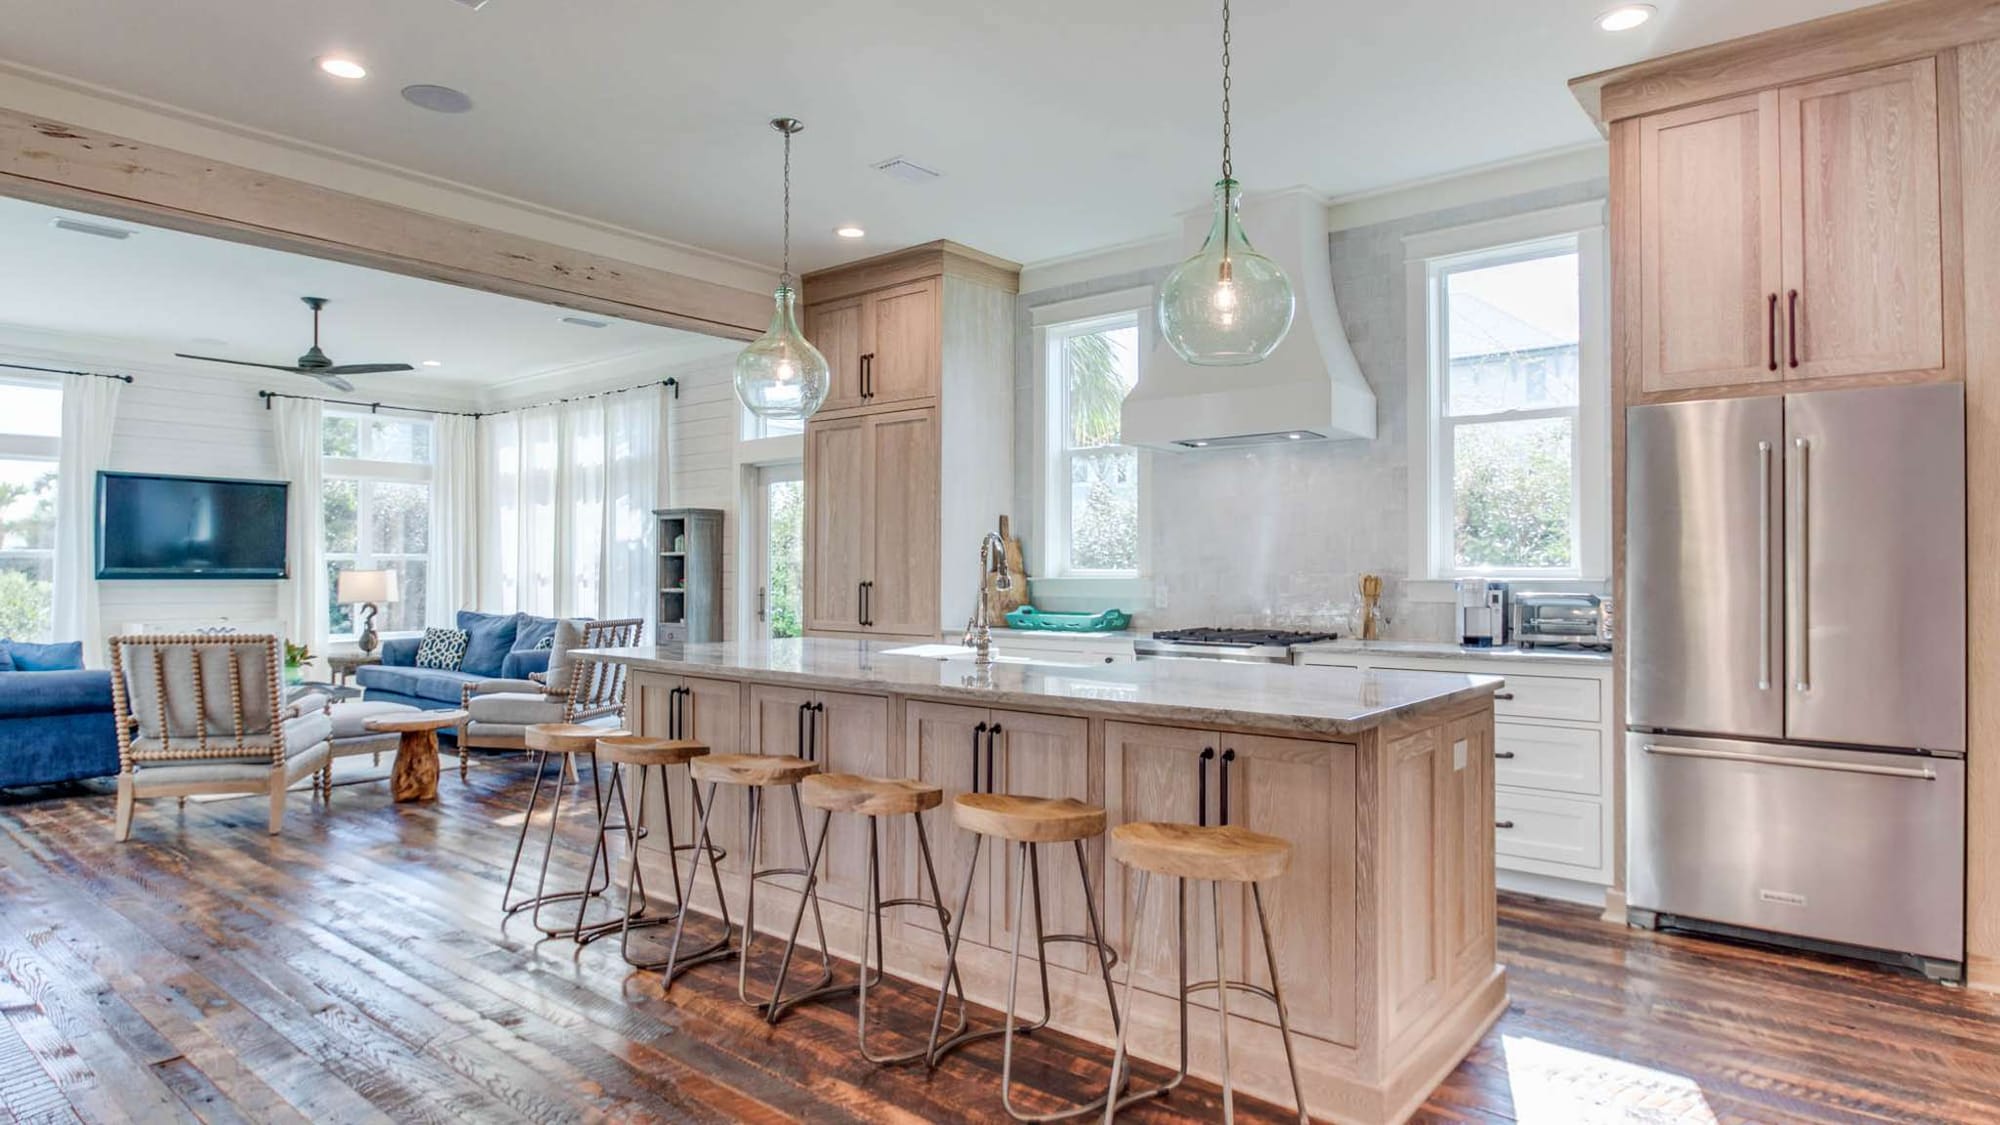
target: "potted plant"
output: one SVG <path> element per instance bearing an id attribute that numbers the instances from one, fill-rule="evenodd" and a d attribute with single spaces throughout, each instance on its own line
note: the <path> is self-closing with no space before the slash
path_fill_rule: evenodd
<path id="1" fill-rule="evenodd" d="M 285 642 L 285 676 L 287 684 L 298 684 L 304 681 L 305 665 L 316 659 L 307 645 Z"/>

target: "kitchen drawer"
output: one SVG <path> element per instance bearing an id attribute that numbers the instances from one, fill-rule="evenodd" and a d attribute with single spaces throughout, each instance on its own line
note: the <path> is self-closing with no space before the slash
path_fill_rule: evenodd
<path id="1" fill-rule="evenodd" d="M 1603 714 L 1601 681 L 1593 678 L 1567 678 L 1537 675 L 1524 675 L 1508 670 L 1501 673 L 1507 681 L 1498 696 L 1512 695 L 1511 699 L 1496 697 L 1495 716 L 1598 722 Z"/>
<path id="2" fill-rule="evenodd" d="M 1499 786 L 1592 795 L 1602 794 L 1603 732 L 1597 728 L 1546 725 L 1501 720 L 1495 723 L 1495 781 Z"/>
<path id="3" fill-rule="evenodd" d="M 1501 789 L 1495 795 L 1495 849 L 1497 855 L 1579 868 L 1598 869 L 1603 861 L 1602 807 L 1601 802 Z"/>

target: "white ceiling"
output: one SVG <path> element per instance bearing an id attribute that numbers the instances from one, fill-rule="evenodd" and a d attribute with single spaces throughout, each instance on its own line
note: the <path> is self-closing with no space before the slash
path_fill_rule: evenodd
<path id="1" fill-rule="evenodd" d="M 289 365 L 311 343 L 311 315 L 301 296 L 325 297 L 320 344 L 336 363 L 441 361 L 440 367 L 351 378 L 360 391 L 379 394 L 410 383 L 440 391 L 484 393 L 507 383 L 642 355 L 662 369 L 697 359 L 739 351 L 742 343 L 599 316 L 608 326 L 596 330 L 559 322 L 573 311 L 445 284 L 0 198 L 0 327 L 117 343 L 118 354 L 173 363 L 175 351 Z M 62 215 L 134 232 L 122 241 L 57 230 L 51 221 Z M 301 377 L 214 365 L 215 372 L 237 370 L 312 391 L 318 385 Z"/>
<path id="2" fill-rule="evenodd" d="M 0 54 L 37 68 L 758 262 L 778 260 L 778 142 L 765 120 L 788 113 L 808 123 L 795 148 L 796 257 L 809 268 L 942 236 L 1027 263 L 1173 232 L 1177 213 L 1202 204 L 1218 163 L 1218 9 L 1214 0 L 844 0 L 730 0 L 723 2 L 489 0 L 480 11 L 453 0 L 173 0 L 7 4 L 0 14 Z M 1338 197 L 1586 143 L 1597 135 L 1565 88 L 1570 77 L 1630 61 L 1865 5 L 1870 0 L 1654 0 L 1661 14 L 1639 32 L 1601 33 L 1592 18 L 1616 0 L 1244 0 L 1235 9 L 1236 172 L 1250 190 L 1306 185 Z M 397 93 L 412 82 L 457 86 L 477 103 L 471 114 L 448 117 L 412 108 Z M 946 174 L 925 187 L 895 182 L 869 166 L 898 154 Z M 371 70 L 363 81 L 343 84 L 314 70 L 314 57 L 347 52 Z M 852 220 L 869 229 L 862 244 L 834 239 L 831 227 Z"/>

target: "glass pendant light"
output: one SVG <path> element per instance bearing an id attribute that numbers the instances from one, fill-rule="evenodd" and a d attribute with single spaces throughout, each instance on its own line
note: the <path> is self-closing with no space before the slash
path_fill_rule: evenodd
<path id="1" fill-rule="evenodd" d="M 784 136 L 784 203 L 783 268 L 774 296 L 774 313 L 766 333 L 748 345 L 736 359 L 734 381 L 739 400 L 753 413 L 767 419 L 802 420 L 811 416 L 826 398 L 830 383 L 827 359 L 803 336 L 797 321 L 797 296 L 789 266 L 790 152 L 791 137 L 804 127 L 800 121 L 784 116 L 769 123 Z"/>
<path id="2" fill-rule="evenodd" d="M 1228 0 L 1222 4 L 1222 177 L 1214 186 L 1212 226 L 1199 252 L 1184 261 L 1162 282 L 1155 300 L 1156 316 L 1162 336 L 1182 359 L 1197 366 L 1229 366 L 1255 363 L 1267 358 L 1288 333 L 1296 304 L 1290 283 L 1277 263 L 1252 249 L 1240 221 L 1241 191 L 1233 175 L 1230 141 L 1230 6 Z"/>

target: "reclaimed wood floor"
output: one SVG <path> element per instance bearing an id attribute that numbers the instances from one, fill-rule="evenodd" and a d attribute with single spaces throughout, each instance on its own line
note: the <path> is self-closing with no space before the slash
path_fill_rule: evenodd
<path id="1" fill-rule="evenodd" d="M 384 784 L 340 787 L 330 809 L 299 799 L 280 838 L 265 835 L 261 800 L 142 804 L 130 844 L 113 844 L 108 796 L 0 794 L 0 1117 L 29 1121 L 793 1121 L 830 1122 L 999 1121 L 997 1043 L 962 1051 L 935 1074 L 867 1066 L 853 1053 L 851 1008 L 807 1005 L 773 1030 L 738 1005 L 727 969 L 698 969 L 663 1000 L 656 974 L 627 971 L 609 943 L 540 942 L 522 919 L 503 927 L 496 908 L 526 783 L 518 759 L 496 758 L 465 787 L 448 777 L 437 805 L 394 806 Z M 1501 940 L 1513 997 L 1507 1016 L 1419 1112 L 1424 1122 L 2000 1121 L 2000 997 L 1959 992 L 1864 966 L 1608 927 L 1583 909 L 1503 898 Z M 1102 1088 L 1102 1054 L 1052 1036 L 1023 1047 L 1018 1074 L 1051 1099 Z M 1122 1121 L 1219 1120 L 1214 1088 L 1192 1085 Z M 889 1026 L 914 1027 L 929 1017 L 920 995 L 907 992 L 889 1008 Z M 1283 1121 L 1274 1107 L 1238 1104 L 1243 1120 Z"/>

